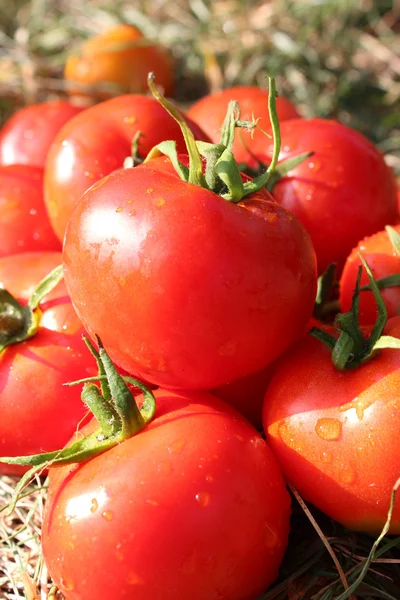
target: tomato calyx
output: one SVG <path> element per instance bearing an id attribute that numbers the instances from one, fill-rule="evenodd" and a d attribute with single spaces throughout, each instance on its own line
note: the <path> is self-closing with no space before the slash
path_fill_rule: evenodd
<path id="1" fill-rule="evenodd" d="M 379 289 L 385 289 L 400 286 L 400 273 L 395 273 L 376 280 Z M 395 229 L 390 226 L 386 226 L 385 228 L 391 243 L 396 253 L 400 256 L 400 235 Z M 361 287 L 359 291 L 371 291 L 371 286 L 372 285 L 368 284 Z"/>
<path id="2" fill-rule="evenodd" d="M 314 326 L 309 333 L 330 348 L 332 352 L 332 360 L 336 368 L 343 370 L 354 369 L 372 358 L 381 349 L 387 348 L 400 349 L 400 340 L 391 336 L 382 335 L 388 318 L 387 309 L 371 270 L 360 252 L 360 258 L 363 265 L 359 267 L 355 290 L 350 311 L 346 313 L 337 314 L 334 321 L 334 326 L 339 333 L 339 337 L 337 338 Z M 378 315 L 370 334 L 366 339 L 359 323 L 360 287 L 361 276 L 363 266 L 368 274 L 371 287 L 377 306 Z"/>
<path id="3" fill-rule="evenodd" d="M 313 317 L 321 321 L 323 321 L 332 315 L 337 313 L 339 309 L 339 301 L 335 298 L 338 285 L 336 277 L 336 270 L 337 266 L 336 263 L 331 263 L 327 268 L 323 274 L 318 277 L 316 298 L 314 304 Z"/>
<path id="4" fill-rule="evenodd" d="M 180 113 L 173 105 L 166 100 L 156 86 L 154 73 L 148 73 L 148 85 L 153 95 L 180 126 L 186 144 L 189 157 L 189 168 L 179 162 L 175 141 L 164 141 L 153 148 L 145 159 L 145 163 L 157 156 L 164 154 L 168 157 L 182 180 L 212 191 L 228 201 L 237 203 L 266 186 L 276 167 L 280 149 L 280 131 L 276 108 L 276 92 L 275 81 L 272 77 L 268 77 L 270 90 L 268 104 L 274 142 L 273 156 L 270 165 L 261 175 L 247 182 L 243 182 L 239 166 L 232 153 L 232 147 L 236 128 L 246 128 L 251 130 L 257 127 L 257 120 L 245 121 L 240 120 L 240 108 L 237 102 L 231 101 L 228 106 L 228 110 L 222 129 L 221 138 L 218 144 L 196 141 L 193 134 Z M 206 166 L 203 174 L 203 158 Z"/>
<path id="5" fill-rule="evenodd" d="M 156 407 L 155 397 L 145 384 L 135 378 L 128 376 L 122 377 L 118 372 L 103 346 L 100 339 L 96 336 L 99 352 L 95 348 L 87 338 L 83 338 L 86 345 L 97 363 L 98 375 L 73 382 L 63 385 L 78 385 L 83 384 L 81 399 L 98 421 L 99 427 L 92 433 L 73 442 L 63 449 L 50 452 L 27 456 L 13 457 L 1 457 L 0 462 L 29 466 L 33 467 L 21 478 L 15 491 L 15 503 L 26 482 L 36 473 L 50 466 L 69 464 L 82 462 L 100 454 L 138 433 L 154 418 Z M 143 405 L 139 408 L 127 382 L 141 389 L 143 393 Z M 100 389 L 94 382 L 99 382 Z"/>
<path id="6" fill-rule="evenodd" d="M 40 324 L 41 316 L 40 304 L 44 297 L 56 287 L 63 277 L 63 272 L 61 264 L 48 274 L 37 286 L 25 307 L 5 289 L 0 289 L 0 353 L 9 346 L 15 344 L 25 341 L 33 337 L 37 332 Z"/>

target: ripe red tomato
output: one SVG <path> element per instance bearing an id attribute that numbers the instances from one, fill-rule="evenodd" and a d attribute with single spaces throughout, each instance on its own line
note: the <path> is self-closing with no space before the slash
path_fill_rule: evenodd
<path id="1" fill-rule="evenodd" d="M 140 154 L 143 159 L 152 147 L 164 140 L 173 139 L 177 141 L 178 150 L 182 152 L 186 149 L 179 126 L 155 99 L 142 95 L 126 95 L 106 101 L 90 108 L 75 118 L 62 129 L 53 144 L 47 162 L 45 172 L 45 200 L 52 225 L 58 237 L 62 241 L 67 223 L 74 208 L 85 191 L 102 177 L 123 166 L 125 158 L 131 155 L 131 144 L 136 133 L 140 131 L 143 135 L 139 143 Z M 208 141 L 207 136 L 194 124 L 189 124 L 197 139 Z"/>
<path id="2" fill-rule="evenodd" d="M 290 500 L 276 461 L 263 439 L 239 414 L 207 393 L 174 393 L 157 390 L 157 417 L 142 431 L 106 452 L 81 464 L 51 469 L 49 491 L 44 517 L 42 536 L 44 558 L 52 578 L 68 600 L 181 600 L 186 597 L 195 600 L 255 600 L 275 578 L 286 547 L 289 527 Z"/>
<path id="3" fill-rule="evenodd" d="M 265 394 L 269 383 L 273 374 L 273 365 L 269 364 L 266 368 L 260 371 L 212 390 L 212 394 L 228 403 L 248 419 L 251 424 L 258 429 L 262 429 L 262 410 Z"/>
<path id="4" fill-rule="evenodd" d="M 27 106 L 21 109 L 10 118 L 0 130 L 0 164 L 4 165 L 17 164 L 27 164 L 44 167 L 47 155 L 51 145 L 58 132 L 66 122 L 83 110 L 82 108 L 65 101 L 58 101 L 47 102 Z"/>
<path id="5" fill-rule="evenodd" d="M 308 235 L 295 217 L 260 193 L 252 194 L 238 204 L 230 203 L 214 193 L 145 164 L 136 168 L 116 171 L 88 190 L 74 212 L 67 229 L 64 248 L 65 280 L 76 310 L 90 334 L 98 333 L 114 361 L 126 370 L 163 387 L 186 389 L 211 389 L 263 369 L 301 334 L 312 312 L 316 289 L 315 255 Z"/>
<path id="6" fill-rule="evenodd" d="M 85 42 L 78 54 L 71 55 L 66 61 L 65 70 L 65 78 L 68 82 L 82 84 L 82 91 L 71 85 L 70 93 L 74 95 L 85 94 L 83 86 L 97 86 L 95 96 L 100 99 L 108 98 L 116 92 L 120 93 L 147 93 L 147 76 L 150 71 L 156 71 L 158 84 L 162 86 L 166 95 L 170 95 L 173 88 L 174 73 L 172 57 L 165 48 L 143 37 L 142 33 L 135 27 L 125 24 L 121 24 L 106 31 Z"/>
<path id="7" fill-rule="evenodd" d="M 63 383 L 75 380 L 78 374 L 83 377 L 97 374 L 92 359 L 81 339 L 83 330 L 62 281 L 52 292 L 48 294 L 40 305 L 42 313 L 39 329 L 36 335 L 27 341 L 6 347 L 0 355 L 0 456 L 15 456 L 28 455 L 60 448 L 70 439 L 87 410 L 80 399 L 80 387 L 64 387 Z M 0 286 L 6 289 L 21 302 L 26 302 L 40 281 L 53 269 L 61 263 L 61 252 L 44 252 L 40 253 L 26 253 L 0 259 Z M 0 472 L 4 474 L 21 474 L 27 468 L 14 465 L 0 464 Z"/>
<path id="8" fill-rule="evenodd" d="M 361 239 L 378 231 L 397 220 L 396 186 L 392 171 L 385 163 L 383 156 L 372 143 L 359 133 L 335 121 L 314 118 L 309 120 L 299 119 L 286 121 L 281 124 L 281 136 L 282 142 L 280 160 L 308 151 L 314 151 L 315 155 L 296 167 L 274 187 L 272 192 L 277 201 L 297 216 L 310 234 L 317 254 L 318 270 L 321 274 L 331 262 L 336 262 L 340 272 L 348 255 Z M 252 147 L 255 154 L 264 162 L 268 163 L 272 154 L 271 140 L 256 138 Z"/>
<path id="9" fill-rule="evenodd" d="M 380 279 L 395 274 L 400 274 L 400 255 L 395 249 L 391 242 L 387 232 L 383 230 L 361 241 L 351 253 L 346 261 L 340 282 L 340 304 L 342 313 L 350 310 L 354 288 L 354 284 L 361 262 L 359 254 L 361 252 L 371 269 L 375 279 Z M 360 323 L 371 324 L 376 320 L 377 308 L 372 291 L 363 291 L 360 296 Z M 385 302 L 389 317 L 398 316 L 400 308 L 400 286 L 380 290 Z M 370 280 L 363 269 L 361 280 L 361 286 L 368 284 Z M 400 224 L 393 228 L 400 234 Z"/>
<path id="10" fill-rule="evenodd" d="M 61 250 L 61 246 L 52 229 L 46 212 L 43 197 L 43 168 L 27 165 L 12 165 L 8 166 L 0 166 L 0 257 L 27 251 L 34 251 Z"/>
<path id="11" fill-rule="evenodd" d="M 219 142 L 222 126 L 230 100 L 236 100 L 239 104 L 241 111 L 241 119 L 250 121 L 253 117 L 259 119 L 258 126 L 269 133 L 271 126 L 268 108 L 268 90 L 255 86 L 235 86 L 216 93 L 207 95 L 192 105 L 186 114 L 203 129 L 214 143 Z M 250 156 L 240 138 L 241 134 L 247 146 L 252 149 L 254 143 L 267 145 L 267 138 L 263 132 L 257 129 L 250 133 L 242 129 L 240 135 L 237 133 L 233 146 L 233 152 L 238 163 L 249 163 Z M 279 121 L 296 118 L 300 116 L 297 110 L 290 101 L 280 95 L 276 100 L 276 105 Z"/>
<path id="12" fill-rule="evenodd" d="M 382 529 L 387 517 L 392 489 L 400 473 L 398 434 L 400 425 L 400 351 L 386 348 L 363 366 L 343 372 L 336 369 L 332 362 L 330 349 L 309 335 L 287 353 L 278 366 L 266 393 L 263 417 L 267 440 L 289 482 L 294 485 L 302 496 L 328 515 L 351 529 L 377 533 Z M 400 498 L 396 498 L 390 533 L 400 534 Z M 400 338 L 400 316 L 388 321 L 384 334 Z"/>

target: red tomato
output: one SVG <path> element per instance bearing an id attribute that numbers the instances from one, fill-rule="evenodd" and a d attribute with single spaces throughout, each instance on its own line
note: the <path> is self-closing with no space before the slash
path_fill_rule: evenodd
<path id="1" fill-rule="evenodd" d="M 142 95 L 126 95 L 106 101 L 88 109 L 65 126 L 60 132 L 51 149 L 45 169 L 45 199 L 51 222 L 58 237 L 62 241 L 67 223 L 74 208 L 85 191 L 97 181 L 123 165 L 125 158 L 131 155 L 131 146 L 134 135 L 139 131 L 143 134 L 139 144 L 140 154 L 144 158 L 152 147 L 164 140 L 173 139 L 177 141 L 178 150 L 182 152 L 186 149 L 179 126 L 155 99 Z M 196 137 L 204 141 L 209 140 L 195 124 L 189 124 Z"/>
<path id="2" fill-rule="evenodd" d="M 258 429 L 262 429 L 262 408 L 266 391 L 270 380 L 273 374 L 273 365 L 269 365 L 264 369 L 254 374 L 249 375 L 241 379 L 232 382 L 218 388 L 212 390 L 213 395 L 223 400 L 232 406 L 249 420 L 252 425 Z"/>
<path id="3" fill-rule="evenodd" d="M 312 312 L 316 289 L 315 255 L 308 236 L 296 218 L 262 193 L 253 194 L 238 204 L 228 202 L 213 192 L 185 182 L 170 174 L 144 165 L 135 168 L 116 171 L 86 192 L 69 222 L 64 245 L 65 280 L 75 307 L 90 335 L 97 333 L 114 361 L 126 370 L 163 387 L 186 389 L 211 389 L 263 369 L 301 334 Z"/>
<path id="4" fill-rule="evenodd" d="M 282 476 L 272 454 L 261 436 L 237 413 L 207 393 L 173 393 L 157 390 L 157 417 L 142 431 L 108 451 L 81 464 L 51 469 L 49 492 L 45 510 L 42 534 L 43 552 L 51 577 L 68 600 L 180 600 L 187 598 L 194 600 L 255 600 L 275 578 L 286 546 L 289 527 L 290 501 Z"/>
<path id="5" fill-rule="evenodd" d="M 268 132 L 271 130 L 268 107 L 268 90 L 254 86 L 237 86 L 215 93 L 207 95 L 192 105 L 186 114 L 203 129 L 214 143 L 218 143 L 221 135 L 221 129 L 226 113 L 229 101 L 236 100 L 239 104 L 241 111 L 241 119 L 250 121 L 254 118 L 259 119 L 258 123 L 259 127 Z M 233 147 L 233 151 L 237 162 L 247 163 L 250 157 L 240 138 L 242 135 L 246 145 L 251 149 L 255 143 L 267 145 L 268 139 L 262 131 L 256 129 L 251 133 L 242 129 L 236 135 Z M 276 105 L 279 121 L 296 118 L 300 116 L 297 110 L 289 100 L 281 96 L 276 99 Z"/>
<path id="6" fill-rule="evenodd" d="M 0 166 L 0 257 L 21 252 L 34 251 L 61 250 L 61 245 L 50 225 L 43 199 L 43 168 L 26 165 Z"/>
<path id="7" fill-rule="evenodd" d="M 391 243 L 387 232 L 383 230 L 361 241 L 351 253 L 346 262 L 340 282 L 340 304 L 342 313 L 350 310 L 354 289 L 354 285 L 361 262 L 359 254 L 361 252 L 371 269 L 376 280 L 394 274 L 400 274 L 400 256 Z M 377 308 L 372 291 L 362 291 L 360 297 L 360 323 L 371 324 L 375 322 L 377 315 Z M 388 311 L 388 317 L 398 316 L 400 308 L 400 286 L 380 290 Z M 369 284 L 369 277 L 363 269 L 361 280 L 361 286 Z M 400 234 L 400 225 L 393 228 Z"/>
<path id="8" fill-rule="evenodd" d="M 58 100 L 27 106 L 21 109 L 12 116 L 0 130 L 0 164 L 4 165 L 17 164 L 29 164 L 44 167 L 47 155 L 54 138 L 66 122 L 83 110 L 82 108 L 65 101 Z"/>
<path id="9" fill-rule="evenodd" d="M 267 440 L 289 482 L 294 485 L 302 496 L 328 515 L 351 529 L 377 533 L 382 529 L 387 517 L 392 489 L 400 473 L 400 465 L 398 435 L 400 424 L 400 351 L 386 349 L 359 368 L 342 372 L 337 370 L 332 363 L 330 349 L 310 335 L 287 353 L 278 366 L 266 393 L 263 417 Z M 388 321 L 384 334 L 400 338 L 400 316 Z M 390 532 L 400 534 L 400 498 L 397 497 Z"/>
<path id="10" fill-rule="evenodd" d="M 174 71 L 172 58 L 167 49 L 145 38 L 137 28 L 126 24 L 120 24 L 90 39 L 83 44 L 79 54 L 72 55 L 67 59 L 65 67 L 65 77 L 68 82 L 98 87 L 98 92 L 93 95 L 99 98 L 106 98 L 116 92 L 146 93 L 148 91 L 147 78 L 149 71 L 155 71 L 157 75 L 157 81 L 163 88 L 166 95 L 170 95 L 173 88 Z M 70 93 L 75 94 L 84 93 L 71 87 Z"/>
<path id="11" fill-rule="evenodd" d="M 322 274 L 330 263 L 336 262 L 340 272 L 349 253 L 362 238 L 383 229 L 385 225 L 396 222 L 397 214 L 396 185 L 391 169 L 386 165 L 383 156 L 372 143 L 359 133 L 335 121 L 315 118 L 309 120 L 299 119 L 286 121 L 281 124 L 281 134 L 282 142 L 280 160 L 308 151 L 314 151 L 314 155 L 294 169 L 275 186 L 272 193 L 279 203 L 295 214 L 310 233 L 317 254 L 318 270 Z M 272 154 L 272 144 L 270 140 L 256 138 L 252 149 L 263 162 L 268 163 Z"/>
<path id="12" fill-rule="evenodd" d="M 81 339 L 83 330 L 62 281 L 44 300 L 40 306 L 42 313 L 39 330 L 34 337 L 24 342 L 6 347 L 0 355 L 0 456 L 15 456 L 28 455 L 60 448 L 70 439 L 87 410 L 80 399 L 80 387 L 63 387 L 65 382 L 96 374 L 92 359 Z M 53 269 L 61 263 L 62 258 L 59 252 L 26 253 L 0 259 L 0 286 L 6 289 L 21 302 L 27 301 L 39 282 Z M 26 471 L 25 467 L 0 464 L 0 472 L 4 474 L 19 474 Z"/>

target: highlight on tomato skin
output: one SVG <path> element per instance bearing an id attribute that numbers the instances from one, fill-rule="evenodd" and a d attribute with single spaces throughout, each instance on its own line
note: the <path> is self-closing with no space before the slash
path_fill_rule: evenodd
<path id="1" fill-rule="evenodd" d="M 64 283 L 60 282 L 40 303 L 41 316 L 37 333 L 31 339 L 6 347 L 0 354 L 0 456 L 18 456 L 53 450 L 63 447 L 74 433 L 87 411 L 81 400 L 80 388 L 64 387 L 64 383 L 75 379 L 77 372 L 88 377 L 96 374 L 95 366 L 82 341 L 83 328 L 71 304 Z M 30 252 L 0 258 L 0 288 L 4 288 L 25 306 L 40 281 L 62 262 L 61 252 Z M 27 471 L 26 467 L 1 463 L 0 474 L 19 475 Z M 6 324 L 3 320 L 1 331 L 4 335 Z"/>
<path id="2" fill-rule="evenodd" d="M 250 132 L 243 129 L 237 136 L 233 145 L 233 152 L 238 163 L 249 163 L 250 157 L 246 145 L 251 151 L 255 143 L 264 144 L 268 143 L 264 132 L 271 133 L 271 126 L 268 108 L 268 90 L 255 86 L 234 86 L 221 91 L 207 95 L 196 102 L 187 110 L 187 115 L 201 127 L 215 144 L 219 141 L 222 125 L 225 117 L 228 104 L 230 100 L 236 100 L 239 104 L 241 111 L 241 118 L 245 120 L 255 119 L 259 127 Z M 282 122 L 288 119 L 299 118 L 300 114 L 292 103 L 283 96 L 277 96 L 276 105 L 279 121 Z"/>
<path id="3" fill-rule="evenodd" d="M 98 100 L 103 100 L 117 94 L 136 93 L 147 93 L 147 76 L 149 71 L 156 71 L 158 75 L 158 83 L 163 89 L 165 94 L 169 96 L 173 92 L 174 76 L 174 62 L 169 50 L 154 42 L 145 38 L 138 28 L 125 24 L 121 24 L 109 29 L 85 42 L 78 53 L 70 55 L 66 62 L 64 72 L 65 79 L 69 84 L 69 94 L 74 97 L 85 96 L 93 96 Z"/>
<path id="4" fill-rule="evenodd" d="M 395 179 L 392 170 L 386 165 L 383 154 L 362 134 L 336 121 L 318 118 L 306 119 L 289 119 L 281 123 L 281 149 L 279 161 L 307 151 L 315 152 L 310 158 L 293 169 L 273 187 L 272 194 L 276 200 L 297 216 L 311 236 L 317 255 L 319 274 L 323 273 L 330 263 L 336 263 L 339 275 L 349 254 L 361 239 L 397 222 L 398 216 Z M 252 147 L 253 152 L 264 164 L 269 164 L 273 148 L 271 140 L 255 138 Z"/>
<path id="5" fill-rule="evenodd" d="M 132 155 L 132 141 L 139 131 L 142 135 L 138 141 L 139 155 L 142 160 L 155 145 L 167 139 L 176 140 L 178 151 L 185 152 L 185 145 L 179 126 L 153 98 L 138 94 L 132 94 L 111 99 L 88 108 L 64 126 L 52 144 L 46 164 L 44 185 L 46 206 L 52 226 L 58 238 L 62 241 L 67 223 L 74 209 L 84 192 L 99 180 L 115 170 L 123 167 L 125 159 Z M 195 123 L 188 122 L 197 140 L 210 141 Z"/>
<path id="6" fill-rule="evenodd" d="M 9 165 L 0 167 L 0 257 L 7 256 L 18 253 L 36 251 L 61 251 L 61 244 L 55 235 L 50 224 L 45 207 L 43 196 L 43 169 L 30 165 Z"/>
<path id="7" fill-rule="evenodd" d="M 106 452 L 79 465 L 67 465 L 52 469 L 42 531 L 43 553 L 50 575 L 68 600 L 120 600 L 133 597 L 137 600 L 167 600 L 223 598 L 229 600 L 256 600 L 275 579 L 286 547 L 289 529 L 290 499 L 275 459 L 260 434 L 235 411 L 206 392 L 168 392 L 159 389 L 155 392 L 157 407 L 155 419 L 140 432 Z M 99 557 L 99 552 L 107 558 L 107 570 Z"/>
<path id="8" fill-rule="evenodd" d="M 25 106 L 12 115 L 0 129 L 0 165 L 23 164 L 44 167 L 48 152 L 53 141 L 59 131 L 68 121 L 81 112 L 83 108 L 64 100 L 56 100 Z"/>
<path id="9" fill-rule="evenodd" d="M 400 425 L 400 352 L 396 349 L 384 349 L 359 368 L 339 372 L 331 361 L 331 350 L 319 341 L 310 336 L 293 347 L 280 361 L 266 393 L 263 411 L 263 421 L 268 443 L 279 463 L 287 480 L 295 487 L 303 498 L 348 528 L 375 534 L 380 533 L 387 519 L 392 489 L 399 475 L 398 433 Z M 398 535 L 400 531 L 400 498 L 396 499 L 389 533 Z M 400 316 L 388 320 L 384 334 L 400 338 Z"/>
<path id="10" fill-rule="evenodd" d="M 376 280 L 382 279 L 391 275 L 398 275 L 398 284 L 380 291 L 385 302 L 389 317 L 394 317 L 399 314 L 400 302 L 400 254 L 393 245 L 386 230 L 382 230 L 369 237 L 364 238 L 353 250 L 346 261 L 340 281 L 340 303 L 341 311 L 345 312 L 350 309 L 354 287 L 354 282 L 361 263 L 360 252 L 368 263 Z M 372 291 L 365 291 L 360 294 L 360 323 L 369 324 L 375 322 L 377 311 L 376 304 Z M 361 278 L 361 286 L 369 285 L 369 278 L 364 271 Z M 392 228 L 400 235 L 400 224 Z"/>

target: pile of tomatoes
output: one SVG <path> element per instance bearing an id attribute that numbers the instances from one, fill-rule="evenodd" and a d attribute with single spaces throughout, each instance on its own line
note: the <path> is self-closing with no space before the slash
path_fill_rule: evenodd
<path id="1" fill-rule="evenodd" d="M 257 600 L 277 576 L 289 534 L 290 500 L 286 482 L 322 511 L 351 529 L 377 533 L 386 522 L 392 490 L 400 475 L 398 436 L 400 421 L 400 220 L 395 178 L 380 152 L 361 134 L 333 120 L 302 119 L 290 101 L 257 87 L 236 87 L 202 98 L 184 115 L 158 91 L 150 77 L 154 97 L 140 93 L 118 96 L 85 109 L 62 100 L 28 107 L 15 114 L 0 130 L 0 455 L 0 473 L 26 476 L 29 465 L 50 477 L 42 534 L 43 554 L 51 576 L 67 600 Z M 141 35 L 124 28 L 120 47 L 111 35 L 88 47 L 85 60 L 95 60 L 97 50 L 128 53 Z M 324 324 L 313 315 L 316 297 L 321 297 L 321 275 L 334 262 L 338 283 L 329 294 Z M 400 534 L 400 499 L 391 514 L 390 533 Z M 327 343 L 307 334 L 312 326 Z M 84 73 L 74 60 L 67 71 Z M 372 271 L 360 270 L 364 258 Z"/>

